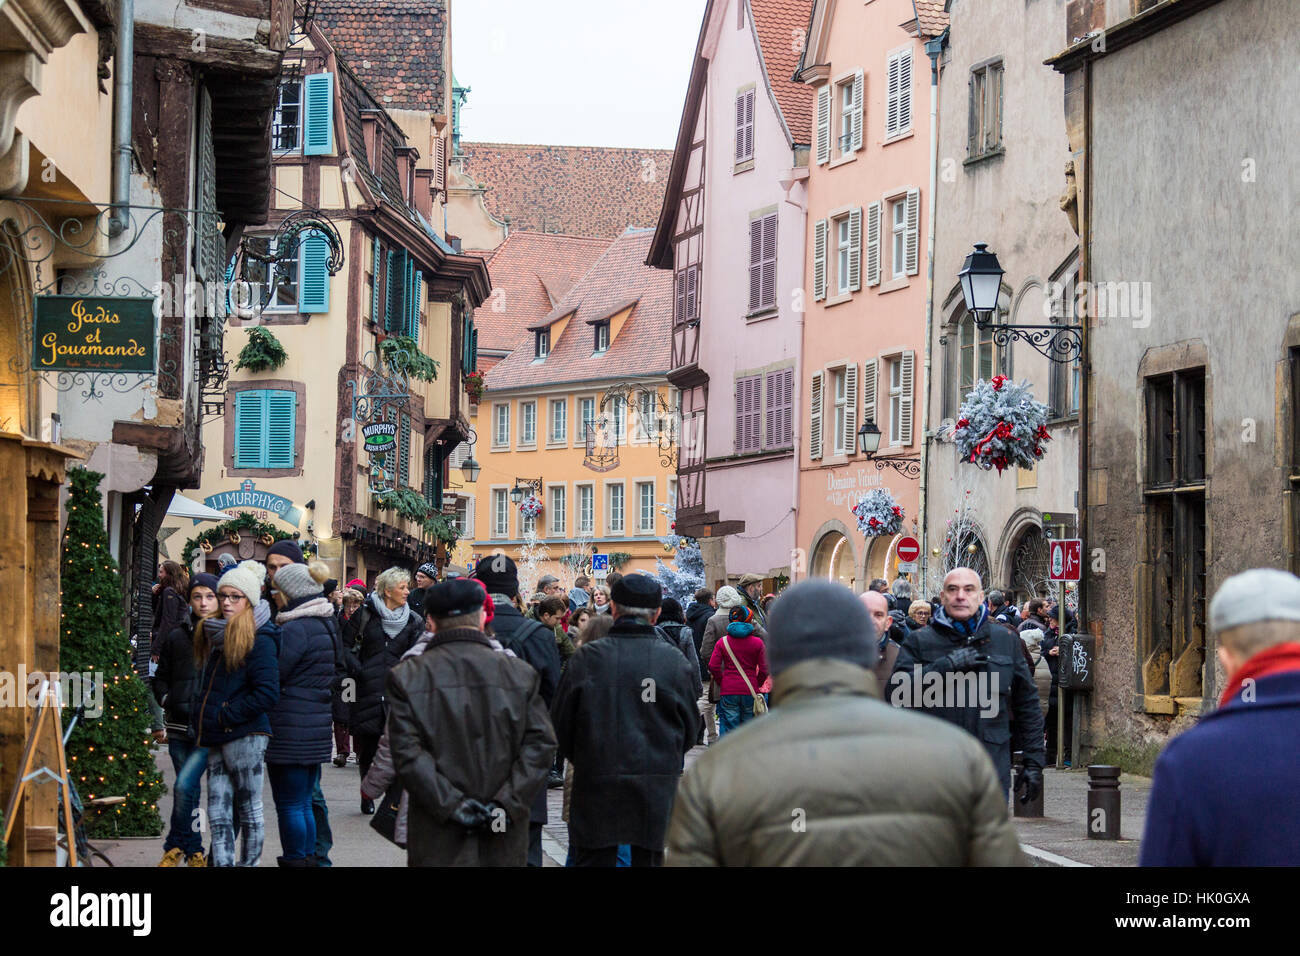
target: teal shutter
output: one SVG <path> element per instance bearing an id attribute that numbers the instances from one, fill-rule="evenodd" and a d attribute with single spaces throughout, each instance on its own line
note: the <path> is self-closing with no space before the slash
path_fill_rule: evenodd
<path id="1" fill-rule="evenodd" d="M 303 156 L 332 154 L 334 145 L 333 128 L 334 75 L 327 72 L 305 76 L 303 82 Z"/>
<path id="2" fill-rule="evenodd" d="M 409 259 L 406 250 L 389 250 L 388 256 L 386 285 L 387 289 L 385 319 L 384 327 L 386 332 L 393 334 L 400 334 L 404 332 L 406 323 L 404 305 L 409 277 Z"/>
<path id="3" fill-rule="evenodd" d="M 296 465 L 294 460 L 296 416 L 296 394 L 292 391 L 277 390 L 266 392 L 266 461 L 264 468 L 292 468 Z"/>
<path id="4" fill-rule="evenodd" d="M 411 427 L 410 416 L 402 415 L 400 419 L 399 434 L 399 487 L 410 487 L 410 461 Z"/>
<path id="5" fill-rule="evenodd" d="M 303 239 L 300 248 L 301 262 L 301 275 L 298 292 L 299 296 L 298 304 L 300 313 L 325 313 L 329 311 L 330 276 L 328 271 L 329 253 L 329 243 L 318 233 L 314 231 Z"/>
<path id="6" fill-rule="evenodd" d="M 422 274 L 412 260 L 411 300 L 409 306 L 409 318 L 407 334 L 418 342 L 419 338 L 419 317 L 422 300 Z"/>
<path id="7" fill-rule="evenodd" d="M 476 371 L 477 361 L 477 329 L 472 327 L 471 330 L 471 343 L 470 362 L 469 373 Z"/>
<path id="8" fill-rule="evenodd" d="M 371 308 L 371 322 L 377 326 L 380 321 L 380 307 L 382 284 L 381 267 L 383 251 L 381 243 L 377 237 L 373 241 L 373 268 L 372 272 L 373 282 Z"/>
<path id="9" fill-rule="evenodd" d="M 235 469 L 264 467 L 264 450 L 265 446 L 263 427 L 265 418 L 266 392 L 260 390 L 238 391 L 235 396 L 234 463 Z"/>

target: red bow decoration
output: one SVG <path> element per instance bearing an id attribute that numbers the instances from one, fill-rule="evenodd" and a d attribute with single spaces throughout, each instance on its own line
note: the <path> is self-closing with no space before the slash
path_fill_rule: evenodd
<path id="1" fill-rule="evenodd" d="M 967 428 L 970 424 L 969 420 L 965 418 L 960 418 L 956 424 L 956 428 Z"/>
<path id="2" fill-rule="evenodd" d="M 1007 380 L 1007 376 L 999 374 L 992 377 L 991 382 L 992 386 L 995 391 L 1000 391 Z"/>
<path id="3" fill-rule="evenodd" d="M 901 517 L 902 513 L 901 507 L 896 506 L 892 508 L 894 515 Z"/>

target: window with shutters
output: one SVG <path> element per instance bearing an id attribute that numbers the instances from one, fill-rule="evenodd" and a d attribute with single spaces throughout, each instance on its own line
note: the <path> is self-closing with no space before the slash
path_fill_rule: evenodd
<path id="1" fill-rule="evenodd" d="M 831 155 L 832 87 L 828 84 L 818 88 L 816 99 L 816 164 L 824 164 L 829 162 Z"/>
<path id="2" fill-rule="evenodd" d="M 854 83 L 850 80 L 837 85 L 840 117 L 839 134 L 837 141 L 838 152 L 841 156 L 852 152 L 854 107 Z"/>
<path id="3" fill-rule="evenodd" d="M 450 452 L 447 458 L 447 463 L 448 469 L 453 470 L 460 469 L 466 459 L 471 458 L 471 445 L 467 442 L 459 442 Z"/>
<path id="4" fill-rule="evenodd" d="M 755 88 L 752 86 L 737 93 L 735 104 L 735 173 L 751 168 L 754 155 L 754 118 Z"/>
<path id="5" fill-rule="evenodd" d="M 496 488 L 491 491 L 492 499 L 492 527 L 491 532 L 493 537 L 503 538 L 508 535 L 508 493 L 506 488 Z"/>
<path id="6" fill-rule="evenodd" d="M 823 435 L 824 375 L 823 371 L 816 371 L 811 375 L 809 409 L 810 413 L 809 434 L 809 460 L 817 460 L 823 457 Z"/>
<path id="7" fill-rule="evenodd" d="M 764 385 L 764 421 L 763 446 L 765 450 L 782 449 L 792 447 L 793 376 L 794 372 L 793 368 L 787 368 L 766 373 Z"/>
<path id="8" fill-rule="evenodd" d="M 410 488 L 411 440 L 411 421 L 408 415 L 402 414 L 399 419 L 398 464 L 398 486 L 404 488 Z"/>
<path id="9" fill-rule="evenodd" d="M 227 458 L 228 467 L 237 470 L 257 469 L 266 470 L 292 470 L 298 467 L 302 448 L 298 431 L 299 393 L 297 389 L 276 389 L 245 389 L 233 392 L 233 419 L 231 445 Z"/>
<path id="10" fill-rule="evenodd" d="M 285 261 L 277 260 L 270 262 L 249 258 L 247 262 L 248 281 L 252 284 L 255 297 L 259 295 L 267 301 L 263 312 L 271 313 L 298 312 L 301 254 L 296 259 Z M 250 237 L 247 241 L 249 251 L 274 258 L 277 251 L 277 241 L 268 237 Z M 268 299 L 264 290 L 271 285 Z"/>
<path id="11" fill-rule="evenodd" d="M 567 441 L 567 399 L 551 400 L 549 419 L 550 420 L 549 437 L 549 443 L 563 443 Z"/>
<path id="12" fill-rule="evenodd" d="M 426 503 L 437 510 L 441 510 L 444 492 L 443 485 L 443 451 L 437 443 L 430 443 L 425 446 L 423 468 L 423 492 Z"/>
<path id="13" fill-rule="evenodd" d="M 625 504 L 624 495 L 624 486 L 622 482 L 608 484 L 606 488 L 607 500 L 607 532 L 611 534 L 623 534 L 625 529 L 624 521 L 625 517 L 624 508 Z"/>
<path id="14" fill-rule="evenodd" d="M 519 404 L 520 432 L 519 445 L 524 446 L 533 446 L 536 442 L 536 401 L 522 401 Z"/>
<path id="15" fill-rule="evenodd" d="M 909 47 L 890 54 L 887 59 L 886 76 L 887 85 L 885 134 L 886 140 L 902 136 L 911 130 L 912 122 L 912 49 Z"/>
<path id="16" fill-rule="evenodd" d="M 1205 368 L 1193 368 L 1146 379 L 1144 385 L 1146 412 L 1144 508 L 1146 514 L 1148 590 L 1151 604 L 1140 628 L 1141 691 L 1148 697 L 1197 698 L 1202 695 L 1202 675 L 1205 661 L 1207 540 L 1205 485 L 1207 472 L 1205 422 Z"/>
<path id="17" fill-rule="evenodd" d="M 832 371 L 833 385 L 834 413 L 833 420 L 834 454 L 843 455 L 848 453 L 850 444 L 854 439 L 850 434 L 849 424 L 850 418 L 850 409 L 849 370 L 846 366 Z"/>
<path id="18" fill-rule="evenodd" d="M 272 123 L 272 149 L 277 153 L 287 153 L 297 151 L 301 146 L 302 122 L 302 96 L 303 84 L 300 76 L 290 80 L 286 80 L 279 85 Z"/>
<path id="19" fill-rule="evenodd" d="M 304 155 L 329 155 L 334 150 L 333 119 L 334 74 L 328 72 L 303 77 L 302 138 L 302 150 Z"/>
<path id="20" fill-rule="evenodd" d="M 576 533 L 581 535 L 594 533 L 594 488 L 591 483 L 575 485 L 575 491 L 577 502 L 577 524 Z"/>
<path id="21" fill-rule="evenodd" d="M 697 262 L 680 268 L 675 275 L 674 323 L 677 328 L 698 323 L 699 266 Z"/>
<path id="22" fill-rule="evenodd" d="M 562 485 L 550 487 L 550 498 L 548 511 L 549 529 L 549 535 L 563 537 L 567 532 L 567 496 L 566 487 Z"/>
<path id="23" fill-rule="evenodd" d="M 983 156 L 1002 152 L 1003 62 L 999 60 L 978 65 L 972 69 L 969 86 L 968 158 L 975 159 Z"/>
<path id="24" fill-rule="evenodd" d="M 408 316 L 406 310 L 412 265 L 407 251 L 403 249 L 387 250 L 385 285 L 385 312 L 384 325 L 385 331 L 394 334 L 407 333 Z"/>
<path id="25" fill-rule="evenodd" d="M 657 392 L 653 391 L 638 392 L 636 414 L 636 420 L 633 426 L 633 437 L 637 442 L 646 443 L 654 440 L 659 428 L 657 403 L 658 399 Z"/>
<path id="26" fill-rule="evenodd" d="M 655 534 L 655 482 L 637 482 L 638 519 L 638 530 L 640 534 Z"/>
<path id="27" fill-rule="evenodd" d="M 761 431 L 762 411 L 761 398 L 762 376 L 754 375 L 736 378 L 735 419 L 735 454 L 742 454 L 754 452 L 761 450 Z"/>
<path id="28" fill-rule="evenodd" d="M 851 159 L 854 153 L 862 148 L 863 140 L 864 100 L 865 78 L 862 70 L 856 70 L 836 78 L 834 82 L 833 108 L 838 120 L 835 124 L 835 148 L 836 164 Z"/>
<path id="29" fill-rule="evenodd" d="M 751 220 L 749 224 L 750 236 L 749 279 L 749 316 L 776 308 L 777 213 L 773 212 Z"/>
<path id="30" fill-rule="evenodd" d="M 493 449 L 503 449 L 509 446 L 509 439 L 510 407 L 509 403 L 499 403 L 493 405 L 493 422 L 492 443 Z"/>

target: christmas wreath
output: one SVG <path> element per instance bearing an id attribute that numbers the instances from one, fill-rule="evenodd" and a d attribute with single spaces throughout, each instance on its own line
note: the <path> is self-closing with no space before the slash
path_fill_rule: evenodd
<path id="1" fill-rule="evenodd" d="M 855 505 L 850 509 L 856 518 L 859 531 L 869 537 L 875 536 L 894 535 L 901 531 L 905 512 L 887 489 L 873 489 L 860 497 Z"/>
<path id="2" fill-rule="evenodd" d="M 1048 407 L 1033 398 L 1028 381 L 1010 382 L 1005 375 L 994 375 L 990 381 L 980 380 L 962 404 L 954 432 L 954 436 L 961 459 L 985 469 L 997 468 L 999 475 L 1009 464 L 1031 469 L 1044 455 L 1043 445 L 1051 439 L 1046 427 Z"/>
<path id="3" fill-rule="evenodd" d="M 519 506 L 519 510 L 521 515 L 526 518 L 534 518 L 542 512 L 543 506 L 541 498 L 534 494 L 530 494 L 522 500 Z"/>

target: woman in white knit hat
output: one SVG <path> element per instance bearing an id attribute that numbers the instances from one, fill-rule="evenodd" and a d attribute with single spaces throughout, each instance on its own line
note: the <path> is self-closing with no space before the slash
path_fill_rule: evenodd
<path id="1" fill-rule="evenodd" d="M 193 717 L 195 745 L 208 748 L 209 797 L 207 810 L 212 831 L 212 866 L 258 866 L 264 840 L 262 797 L 264 758 L 271 731 L 268 713 L 279 699 L 278 628 L 271 622 L 271 607 L 261 596 L 266 569 L 255 561 L 244 561 L 221 577 L 218 586 L 219 617 L 205 620 L 194 642 L 196 668 L 201 668 Z M 235 860 L 235 818 L 243 835 L 238 865 Z"/>

